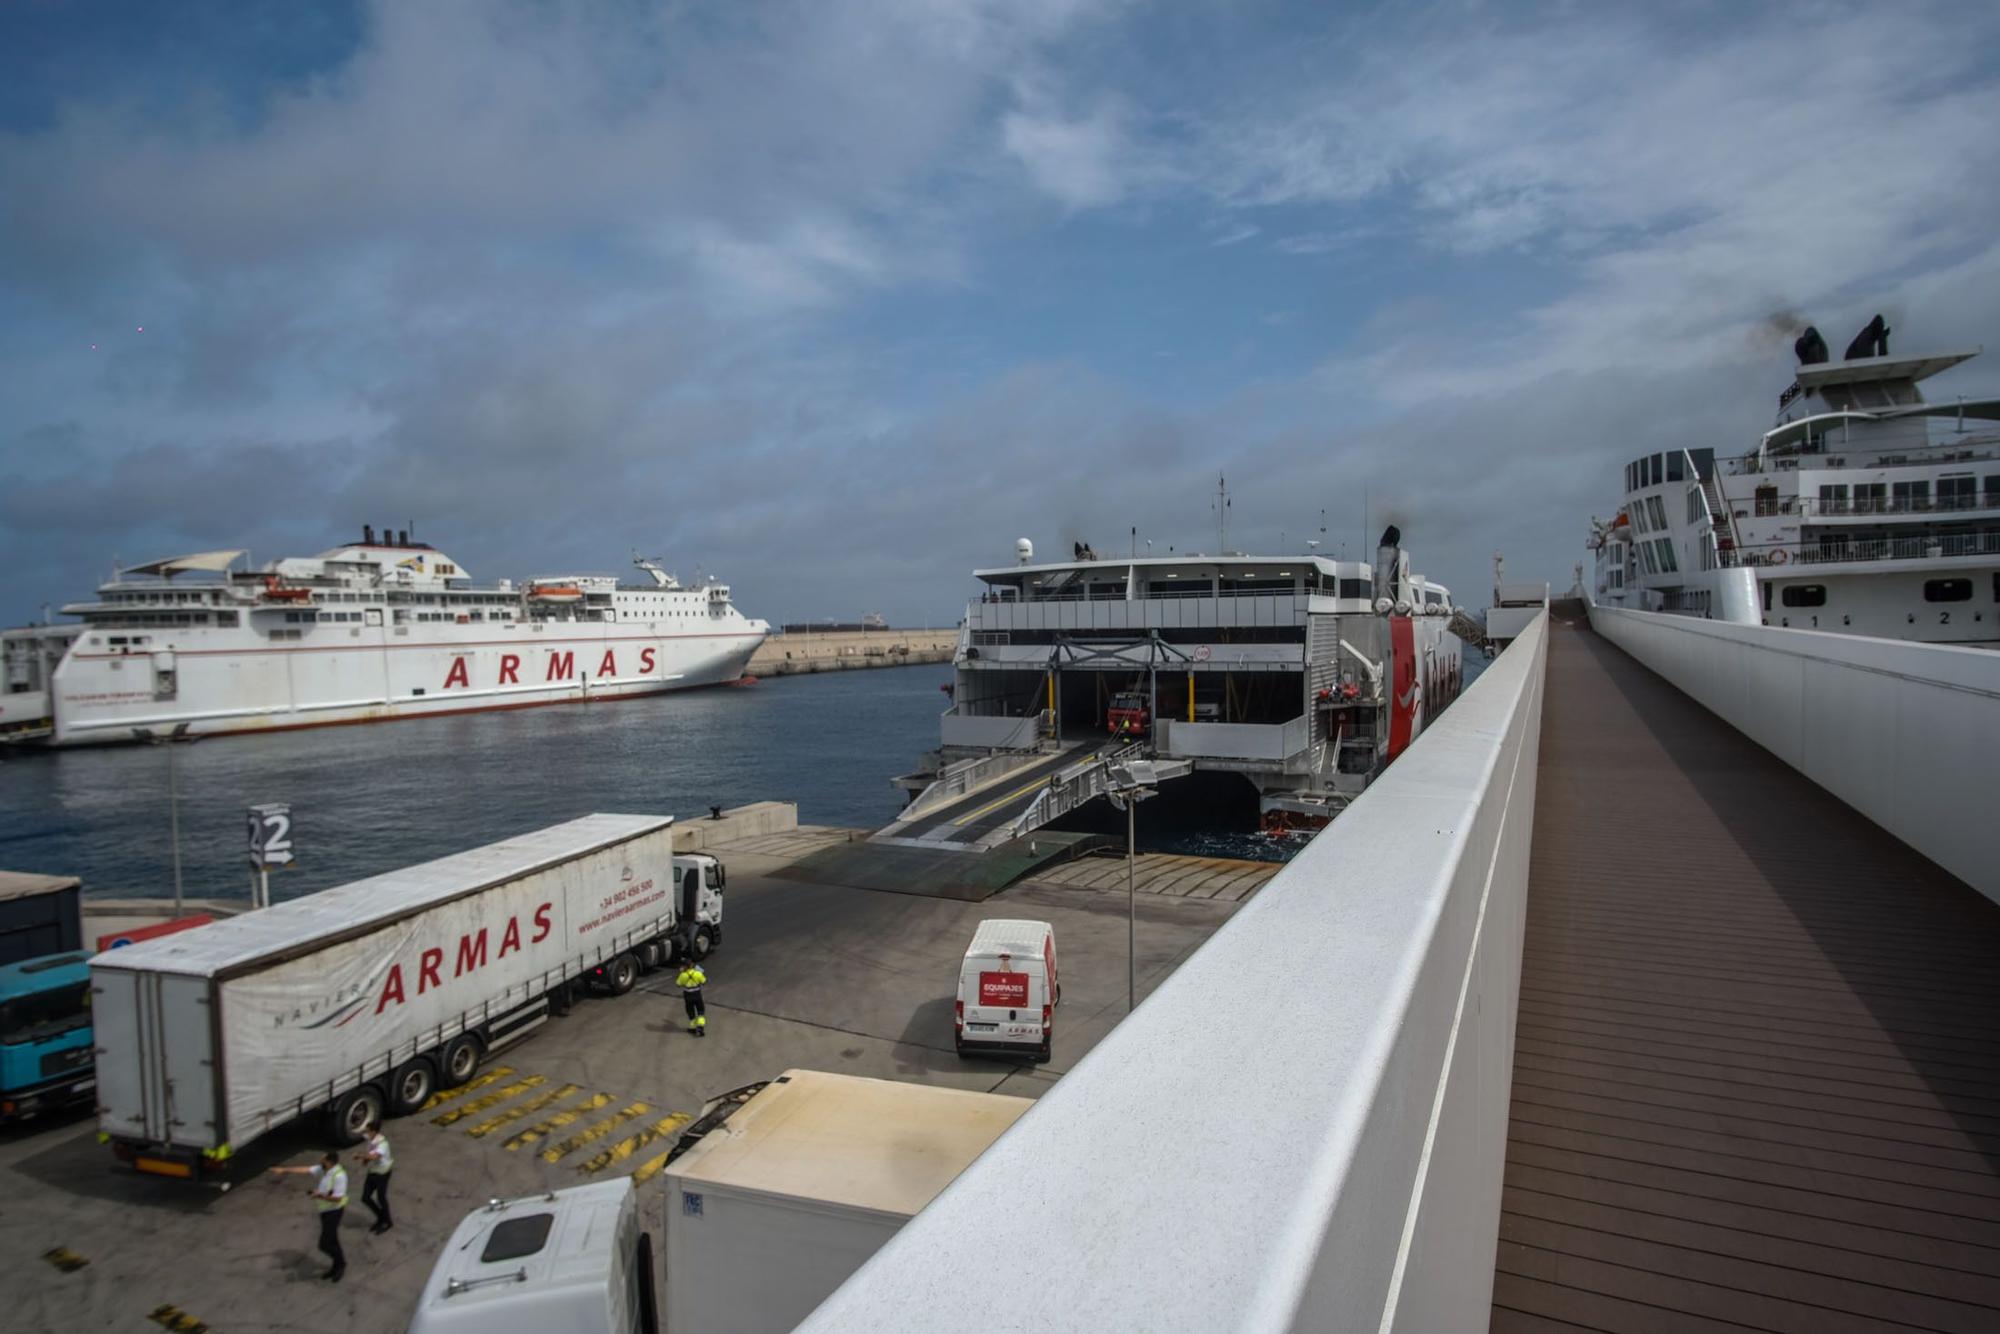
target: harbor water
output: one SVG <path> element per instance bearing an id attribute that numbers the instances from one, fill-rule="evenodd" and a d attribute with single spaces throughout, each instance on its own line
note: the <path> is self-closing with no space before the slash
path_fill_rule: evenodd
<path id="1" fill-rule="evenodd" d="M 801 822 L 873 829 L 890 821 L 903 802 L 888 781 L 936 746 L 949 665 L 918 665 L 892 669 L 783 677 L 740 688 L 707 689 L 624 701 L 215 739 L 170 747 L 178 772 L 183 893 L 191 899 L 248 896 L 246 807 L 267 801 L 291 803 L 297 863 L 271 879 L 274 900 L 297 896 L 596 811 L 656 812 L 691 818 L 721 807 L 773 799 L 797 802 Z M 167 748 L 164 744 L 13 753 L 0 761 L 0 868 L 81 876 L 89 895 L 123 897 L 164 896 L 173 892 Z M 1211 856 L 1283 861 L 1301 844 L 1199 821 L 1148 821 L 1141 810 L 1142 848 Z M 1467 654 L 1468 684 L 1485 662 Z"/>

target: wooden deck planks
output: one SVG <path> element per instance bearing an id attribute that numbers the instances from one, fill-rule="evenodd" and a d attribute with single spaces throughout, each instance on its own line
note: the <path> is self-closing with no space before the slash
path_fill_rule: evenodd
<path id="1" fill-rule="evenodd" d="M 1493 1330 L 2000 1330 L 2000 964 L 2000 909 L 1797 774 L 1578 623 L 1552 625 L 1504 1197 L 1492 1316 Z"/>

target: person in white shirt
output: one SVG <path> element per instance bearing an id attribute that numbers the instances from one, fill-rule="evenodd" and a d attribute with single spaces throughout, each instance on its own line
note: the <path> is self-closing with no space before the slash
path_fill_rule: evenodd
<path id="1" fill-rule="evenodd" d="M 360 1199 L 376 1216 L 370 1233 L 378 1234 L 386 1232 L 394 1226 L 388 1198 L 388 1189 L 394 1164 L 392 1150 L 378 1120 L 369 1125 L 363 1153 L 357 1159 L 366 1169 Z"/>
<path id="2" fill-rule="evenodd" d="M 319 1250 L 329 1258 L 332 1267 L 321 1277 L 334 1282 L 339 1282 L 347 1268 L 338 1233 L 348 1194 L 347 1172 L 340 1164 L 337 1152 L 327 1151 L 319 1165 L 304 1167 L 274 1167 L 269 1170 L 274 1176 L 293 1175 L 311 1175 L 316 1183 L 306 1194 L 313 1202 L 320 1223 Z"/>

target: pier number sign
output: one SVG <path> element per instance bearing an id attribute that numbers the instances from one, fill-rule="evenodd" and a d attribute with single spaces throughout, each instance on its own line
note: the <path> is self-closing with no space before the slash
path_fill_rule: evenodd
<path id="1" fill-rule="evenodd" d="M 248 807 L 248 818 L 250 861 L 254 867 L 285 866 L 294 862 L 292 846 L 292 824 L 289 803 L 268 803 Z"/>

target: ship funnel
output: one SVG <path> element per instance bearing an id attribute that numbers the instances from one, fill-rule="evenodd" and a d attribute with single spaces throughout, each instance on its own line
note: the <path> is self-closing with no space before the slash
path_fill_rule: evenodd
<path id="1" fill-rule="evenodd" d="M 1400 531 L 1395 525 L 1391 525 L 1385 529 L 1379 544 L 1374 571 L 1374 590 L 1377 599 L 1396 599 L 1401 573 Z"/>
<path id="2" fill-rule="evenodd" d="M 398 530 L 397 535 L 397 545 L 401 546 L 405 546 L 409 545 L 408 534 L 406 530 Z"/>
<path id="3" fill-rule="evenodd" d="M 374 545 L 373 532 L 371 525 L 364 524 L 363 535 L 363 545 Z"/>

